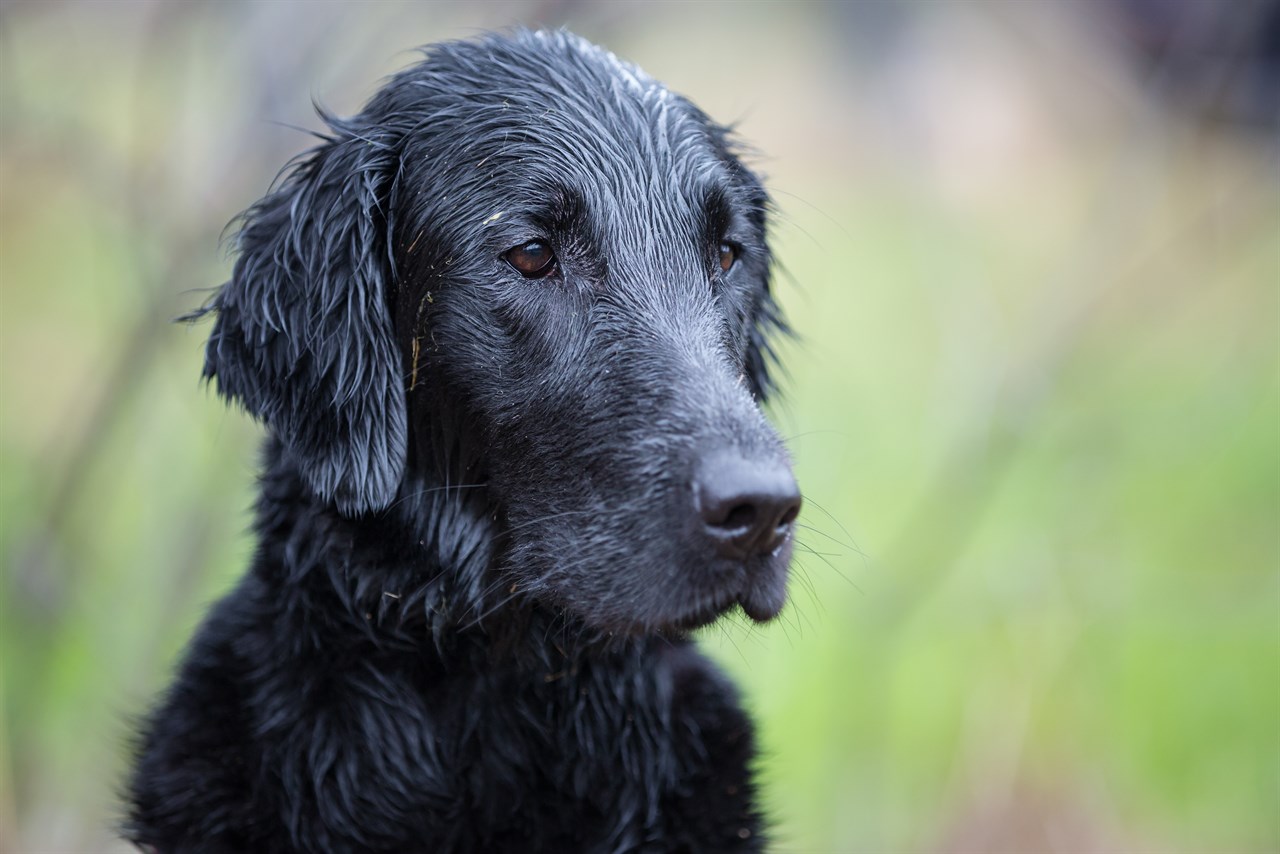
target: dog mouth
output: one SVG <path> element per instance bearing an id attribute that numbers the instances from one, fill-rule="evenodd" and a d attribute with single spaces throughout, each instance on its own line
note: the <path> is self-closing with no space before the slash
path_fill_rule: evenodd
<path id="1" fill-rule="evenodd" d="M 794 538 L 789 536 L 782 544 L 762 561 L 749 561 L 735 568 L 736 583 L 726 585 L 686 612 L 669 621 L 670 627 L 678 631 L 690 631 L 707 626 L 737 607 L 753 622 L 763 624 L 775 619 L 786 604 L 786 583 Z"/>
<path id="2" fill-rule="evenodd" d="M 776 618 L 786 605 L 789 568 L 795 546 L 798 497 L 792 495 L 794 483 L 788 468 L 769 481 L 740 483 L 727 476 L 720 496 L 707 486 L 692 505 L 681 502 L 690 490 L 650 490 L 651 512 L 629 513 L 635 502 L 617 511 L 577 510 L 504 520 L 510 529 L 503 543 L 500 571 L 520 587 L 525 595 L 596 636 L 637 638 L 648 635 L 685 634 L 704 627 L 737 609 L 753 623 L 764 624 Z M 740 465 L 723 467 L 733 476 L 753 469 L 734 459 Z M 565 560 L 564 554 L 579 555 L 578 560 Z"/>
<path id="3" fill-rule="evenodd" d="M 595 603 L 576 598 L 563 587 L 538 585 L 525 591 L 561 613 L 608 637 L 633 638 L 648 636 L 683 636 L 712 624 L 737 608 L 754 623 L 763 624 L 774 620 L 787 604 L 786 585 L 792 548 L 791 536 L 765 559 L 708 567 L 716 577 L 674 595 L 674 590 L 650 600 L 647 606 L 637 602 L 630 603 L 633 608 L 602 610 Z"/>
<path id="4" fill-rule="evenodd" d="M 727 597 L 725 600 L 702 606 L 671 621 L 668 625 L 668 629 L 680 633 L 690 632 L 713 624 L 736 608 L 740 608 L 744 614 L 754 622 L 763 624 L 772 620 L 779 614 L 785 601 L 766 601 L 747 595 Z"/>

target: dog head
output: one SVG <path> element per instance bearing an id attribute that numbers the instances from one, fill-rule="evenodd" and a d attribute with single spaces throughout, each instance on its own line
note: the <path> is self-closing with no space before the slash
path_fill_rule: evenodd
<path id="1" fill-rule="evenodd" d="M 394 501 L 410 474 L 484 485 L 501 533 L 501 571 L 514 588 L 604 631 L 635 633 L 703 624 L 737 602 L 753 619 L 769 619 L 781 609 L 799 496 L 782 444 L 758 408 L 770 389 L 770 337 L 782 324 L 771 294 L 766 191 L 734 151 L 727 130 L 634 67 L 568 33 L 523 32 L 431 47 L 425 60 L 392 78 L 357 117 L 326 120 L 332 132 L 244 216 L 233 277 L 211 304 L 218 316 L 207 350 L 206 375 L 268 425 L 313 493 L 350 516 L 380 512 Z"/>

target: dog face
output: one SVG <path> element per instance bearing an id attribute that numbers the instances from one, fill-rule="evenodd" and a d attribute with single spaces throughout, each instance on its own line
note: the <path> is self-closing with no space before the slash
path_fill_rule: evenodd
<path id="1" fill-rule="evenodd" d="M 278 189 L 246 214 L 235 273 L 211 306 L 219 312 L 205 368 L 222 390 L 268 422 L 313 490 L 348 514 L 375 512 L 392 503 L 411 470 L 448 482 L 485 483 L 502 536 L 500 572 L 511 588 L 576 616 L 595 629 L 626 634 L 699 626 L 737 602 L 756 620 L 770 619 L 782 608 L 798 495 L 782 445 L 757 406 L 768 391 L 769 334 L 781 324 L 770 294 L 765 191 L 732 151 L 725 129 L 639 71 L 568 33 L 520 33 L 435 47 L 425 61 L 398 75 L 352 120 L 327 119 L 335 135 L 288 174 Z"/>

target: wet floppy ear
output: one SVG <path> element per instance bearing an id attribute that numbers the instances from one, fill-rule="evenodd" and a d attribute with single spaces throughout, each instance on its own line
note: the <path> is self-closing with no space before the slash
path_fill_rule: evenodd
<path id="1" fill-rule="evenodd" d="M 759 288 L 754 297 L 748 322 L 745 370 L 752 393 L 760 401 L 766 400 L 777 388 L 777 374 L 780 368 L 774 342 L 780 337 L 792 334 L 774 297 L 772 285 L 776 266 L 767 243 L 768 220 L 772 204 L 760 178 L 734 158 L 738 178 L 746 187 L 750 201 L 750 217 L 759 234 L 765 237 L 763 257 L 758 261 L 758 276 Z"/>
<path id="2" fill-rule="evenodd" d="M 690 110 L 708 132 L 716 156 L 728 169 L 734 189 L 744 207 L 753 228 L 760 237 L 762 253 L 756 257 L 753 263 L 757 287 L 747 313 L 746 348 L 744 356 L 744 369 L 751 392 L 757 400 L 764 402 L 777 388 L 776 375 L 780 369 L 774 343 L 779 337 L 791 334 L 772 292 L 772 279 L 775 265 L 767 241 L 772 203 L 760 177 L 743 163 L 743 158 L 748 152 L 735 136 L 732 128 L 716 124 L 697 108 L 690 104 Z"/>
<path id="3" fill-rule="evenodd" d="M 348 514 L 382 509 L 393 500 L 402 478 L 406 453 L 406 403 L 387 297 L 394 278 L 389 236 L 393 226 L 385 203 L 398 161 L 389 133 L 323 115 L 333 134 L 288 167 L 272 192 L 242 215 L 233 275 L 204 310 L 218 315 L 207 345 L 204 373 L 227 399 L 238 401 L 280 439 L 288 456 L 315 492 Z"/>
<path id="4" fill-rule="evenodd" d="M 760 401 L 767 400 L 777 387 L 775 374 L 779 369 L 778 357 L 772 342 L 780 335 L 789 335 L 790 331 L 771 292 L 770 272 L 765 272 L 763 289 L 757 299 L 749 326 L 745 365 L 747 377 L 753 395 Z"/>

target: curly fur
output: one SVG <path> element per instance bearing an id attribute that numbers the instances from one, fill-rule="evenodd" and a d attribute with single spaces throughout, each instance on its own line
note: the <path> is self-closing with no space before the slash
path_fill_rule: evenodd
<path id="1" fill-rule="evenodd" d="M 760 851 L 764 832 L 752 785 L 753 733 L 731 687 L 686 635 L 733 606 L 767 620 L 783 606 L 790 547 L 733 561 L 708 546 L 689 510 L 690 472 L 715 451 L 785 466 L 785 451 L 758 408 L 769 389 L 770 338 L 782 325 L 769 289 L 768 198 L 721 126 L 632 66 L 568 33 L 521 32 L 429 47 L 424 60 L 391 78 L 356 117 L 323 117 L 329 129 L 242 218 L 232 278 L 196 316 L 214 315 L 204 374 L 267 427 L 256 524 L 258 548 L 246 577 L 205 618 L 171 686 L 143 728 L 127 796 L 126 837 L 156 852 Z M 503 259 L 506 250 L 537 239 L 555 247 L 555 273 L 527 280 Z M 729 241 L 738 258 L 727 272 L 717 264 L 716 247 Z"/>

